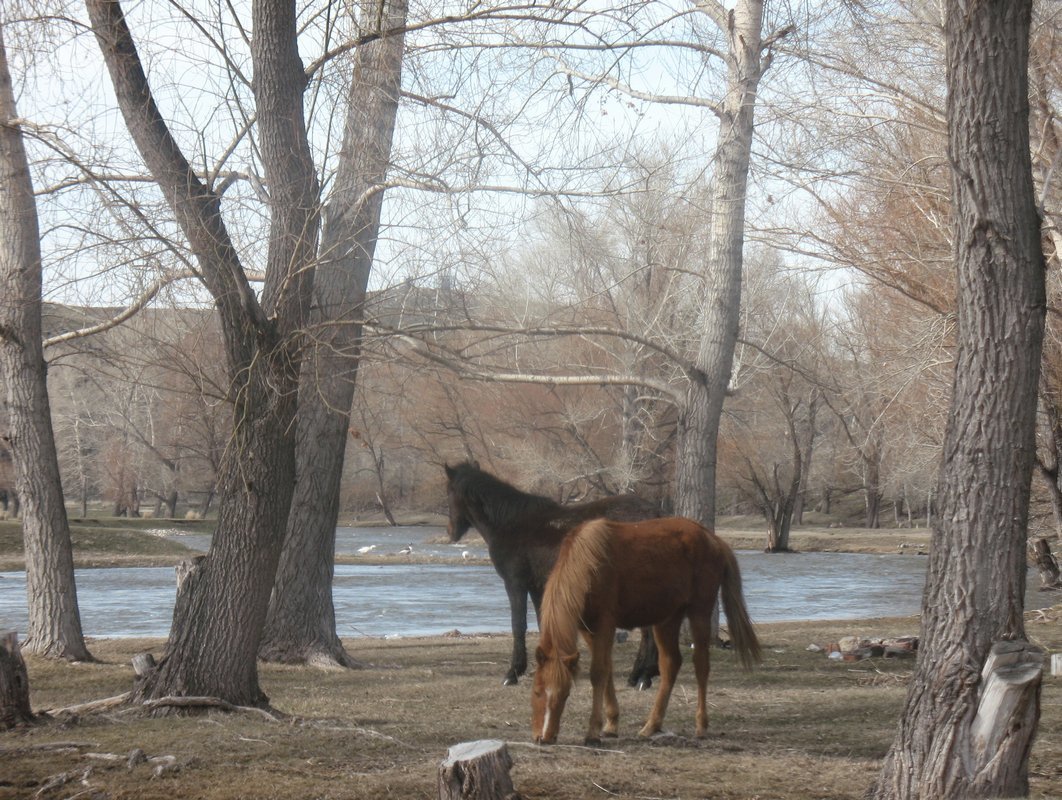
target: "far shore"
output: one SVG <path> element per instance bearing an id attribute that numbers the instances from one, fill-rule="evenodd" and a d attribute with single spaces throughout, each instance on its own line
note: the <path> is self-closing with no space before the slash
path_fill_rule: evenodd
<path id="1" fill-rule="evenodd" d="M 88 519 L 71 519 L 76 568 L 138 567 L 170 567 L 201 553 L 173 539 L 158 535 L 160 530 L 178 529 L 190 532 L 211 533 L 212 522 L 145 518 L 132 519 L 99 517 Z M 927 529 L 837 527 L 833 525 L 808 525 L 792 529 L 789 544 L 794 553 L 809 552 L 926 555 L 929 550 L 931 532 Z M 765 531 L 753 517 L 722 518 L 716 531 L 737 550 L 763 552 L 767 539 Z M 425 554 L 371 553 L 366 555 L 344 554 L 337 556 L 336 564 L 458 563 L 489 566 L 489 558 L 462 559 L 455 557 L 451 559 Z M 0 573 L 25 570 L 19 521 L 0 521 Z M 440 515 L 410 514 L 398 518 L 399 527 L 445 527 L 446 519 Z M 357 519 L 340 519 L 341 527 L 388 527 L 383 519 L 361 517 Z M 477 533 L 470 531 L 463 540 L 472 543 L 481 541 Z M 445 532 L 437 540 L 446 541 Z"/>

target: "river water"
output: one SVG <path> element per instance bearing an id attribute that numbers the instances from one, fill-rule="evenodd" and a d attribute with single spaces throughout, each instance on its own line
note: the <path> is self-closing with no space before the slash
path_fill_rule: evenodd
<path id="1" fill-rule="evenodd" d="M 510 628 L 508 602 L 501 581 L 492 567 L 467 564 L 462 555 L 487 555 L 482 544 L 449 544 L 440 528 L 340 528 L 337 532 L 337 553 L 354 555 L 362 547 L 374 547 L 373 553 L 395 553 L 410 545 L 415 552 L 435 556 L 446 563 L 373 565 L 337 564 L 333 589 L 338 633 L 345 637 L 392 637 L 437 635 L 456 629 L 464 633 L 504 632 Z M 810 553 L 787 555 L 739 552 L 746 600 L 754 622 L 799 620 L 852 619 L 915 614 L 919 611 L 927 558 L 912 555 L 881 555 Z M 96 637 L 167 636 L 175 593 L 174 569 L 168 568 L 108 568 L 79 570 L 75 573 L 84 634 Z M 24 572 L 0 573 L 0 630 L 26 631 L 27 617 Z M 205 550 L 210 541 L 208 536 L 182 535 L 178 539 L 193 548 Z M 1046 604 L 1034 589 L 1038 582 L 1031 573 L 1028 609 Z M 530 627 L 535 628 L 534 613 L 530 612 Z"/>

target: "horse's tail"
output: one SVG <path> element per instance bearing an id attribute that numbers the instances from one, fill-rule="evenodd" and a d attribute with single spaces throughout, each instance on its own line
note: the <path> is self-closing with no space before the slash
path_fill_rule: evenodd
<path id="1" fill-rule="evenodd" d="M 559 657 L 578 653 L 578 626 L 594 577 L 601 565 L 608 560 L 610 525 L 606 519 L 595 519 L 582 524 L 566 536 L 546 585 L 541 606 L 540 626 L 543 638 L 549 638 Z"/>
<path id="2" fill-rule="evenodd" d="M 737 559 L 732 549 L 725 542 L 719 541 L 723 545 L 726 562 L 721 589 L 723 606 L 727 620 L 727 625 L 733 645 L 745 669 L 750 669 L 761 660 L 761 651 L 759 642 L 749 616 L 743 596 L 740 570 Z"/>

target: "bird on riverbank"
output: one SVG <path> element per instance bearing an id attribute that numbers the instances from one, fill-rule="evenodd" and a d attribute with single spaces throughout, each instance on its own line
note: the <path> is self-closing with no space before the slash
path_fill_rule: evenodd
<path id="1" fill-rule="evenodd" d="M 357 554 L 362 555 L 366 554 L 370 552 L 375 549 L 376 545 L 367 545 L 357 549 Z"/>
<path id="2" fill-rule="evenodd" d="M 399 551 L 398 555 L 410 555 L 413 551 L 412 545 L 410 544 L 404 548 Z"/>

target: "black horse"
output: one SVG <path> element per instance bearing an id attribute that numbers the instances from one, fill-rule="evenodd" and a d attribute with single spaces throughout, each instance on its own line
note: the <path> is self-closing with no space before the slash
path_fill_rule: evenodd
<path id="1" fill-rule="evenodd" d="M 471 526 L 476 528 L 485 540 L 492 561 L 505 586 L 510 603 L 513 644 L 511 663 L 503 684 L 512 686 L 527 669 L 526 637 L 527 619 L 527 598 L 530 594 L 537 616 L 547 579 L 556 560 L 561 542 L 570 530 L 585 521 L 603 517 L 613 521 L 630 522 L 659 517 L 658 509 L 634 495 L 613 496 L 582 504 L 565 506 L 543 496 L 526 493 L 482 470 L 476 462 L 464 462 L 452 467 L 446 464 L 449 517 L 448 533 L 451 541 L 458 542 Z M 646 689 L 658 673 L 656 648 L 651 633 L 643 630 L 641 646 L 628 682 Z"/>

